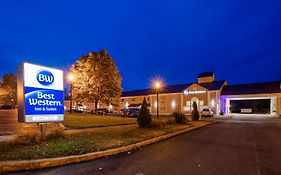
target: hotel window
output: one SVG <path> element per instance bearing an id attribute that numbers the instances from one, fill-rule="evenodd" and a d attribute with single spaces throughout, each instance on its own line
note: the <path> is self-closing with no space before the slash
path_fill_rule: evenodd
<path id="1" fill-rule="evenodd" d="M 204 106 L 204 102 L 205 101 L 201 100 L 199 102 L 199 107 L 200 111 L 202 111 Z"/>
<path id="2" fill-rule="evenodd" d="M 161 99 L 164 100 L 165 98 L 165 96 L 161 96 Z"/>
<path id="3" fill-rule="evenodd" d="M 162 100 L 161 103 L 164 104 L 166 102 Z"/>
<path id="4" fill-rule="evenodd" d="M 162 111 L 166 110 L 166 107 L 160 107 L 160 111 Z"/>
<path id="5" fill-rule="evenodd" d="M 135 98 L 132 98 L 131 101 L 135 101 Z"/>
<path id="6" fill-rule="evenodd" d="M 186 110 L 189 111 L 191 110 L 191 102 L 190 101 L 186 101 Z"/>

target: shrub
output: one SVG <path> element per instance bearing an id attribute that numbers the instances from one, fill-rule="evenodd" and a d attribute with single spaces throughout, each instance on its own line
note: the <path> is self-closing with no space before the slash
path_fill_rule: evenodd
<path id="1" fill-rule="evenodd" d="M 151 116 L 147 107 L 147 103 L 145 98 L 144 97 L 141 107 L 138 119 L 137 120 L 139 127 L 144 128 L 148 128 L 150 126 L 151 122 L 152 121 Z"/>
<path id="2" fill-rule="evenodd" d="M 191 115 L 192 120 L 194 121 L 198 121 L 199 119 L 199 113 L 197 108 L 197 104 L 194 100 L 193 105 L 193 109 Z"/>
<path id="3" fill-rule="evenodd" d="M 166 126 L 166 122 L 162 120 L 152 120 L 150 125 L 152 126 L 150 127 L 157 128 L 162 128 Z"/>
<path id="4" fill-rule="evenodd" d="M 224 115 L 224 112 L 222 111 L 218 114 L 223 115 Z"/>
<path id="5" fill-rule="evenodd" d="M 177 123 L 181 124 L 186 123 L 186 118 L 184 114 L 180 112 L 175 112 L 172 114 L 175 119 L 176 123 Z"/>
<path id="6" fill-rule="evenodd" d="M 159 128 L 163 128 L 167 126 L 168 125 L 174 124 L 174 120 L 168 119 L 161 119 L 163 120 L 159 119 L 153 119 L 151 123 L 151 127 Z"/>
<path id="7" fill-rule="evenodd" d="M 66 136 L 63 130 L 61 129 L 56 129 L 52 131 L 47 135 L 47 140 L 58 139 L 63 138 L 67 137 Z"/>
<path id="8" fill-rule="evenodd" d="M 63 130 L 64 129 L 58 128 L 53 130 L 48 133 L 44 137 L 44 135 L 42 136 L 40 132 L 37 130 L 23 130 L 23 128 L 21 128 L 17 133 L 17 135 L 15 139 L 11 143 L 12 146 L 19 146 L 17 145 L 26 146 L 30 146 L 34 145 L 39 144 L 45 141 L 54 139 L 65 138 L 65 134 Z"/>
<path id="9" fill-rule="evenodd" d="M 34 145 L 41 143 L 43 140 L 43 139 L 39 133 L 37 132 L 24 132 L 21 134 L 17 135 L 17 136 L 13 142 L 12 144 L 17 145 L 21 145 L 25 146 Z"/>

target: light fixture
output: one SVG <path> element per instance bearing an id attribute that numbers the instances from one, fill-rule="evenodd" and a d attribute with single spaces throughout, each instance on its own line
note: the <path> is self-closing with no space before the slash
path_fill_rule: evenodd
<path id="1" fill-rule="evenodd" d="M 71 81 L 73 81 L 74 77 L 72 74 L 69 74 L 68 76 L 68 80 Z"/>

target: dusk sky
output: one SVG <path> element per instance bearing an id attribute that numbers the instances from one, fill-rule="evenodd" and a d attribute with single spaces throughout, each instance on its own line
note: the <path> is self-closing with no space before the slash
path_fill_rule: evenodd
<path id="1" fill-rule="evenodd" d="M 25 61 L 46 66 L 60 68 L 65 70 L 78 59 L 81 55 L 85 55 L 89 52 L 96 52 L 103 48 L 107 50 L 116 63 L 123 78 L 123 90 L 129 90 L 147 88 L 152 77 L 161 76 L 166 80 L 166 84 L 173 84 L 190 83 L 196 81 L 197 74 L 204 71 L 215 71 L 217 80 L 227 80 L 229 84 L 246 83 L 281 80 L 281 0 L 270 1 L 256 0 L 234 0 L 230 1 L 222 0 L 183 0 L 179 1 L 149 0 L 115 0 L 109 1 L 105 0 L 95 1 L 48 0 L 44 1 L 36 0 L 32 1 L 22 0 L 0 0 L 0 76 L 6 73 L 16 72 L 16 66 Z"/>

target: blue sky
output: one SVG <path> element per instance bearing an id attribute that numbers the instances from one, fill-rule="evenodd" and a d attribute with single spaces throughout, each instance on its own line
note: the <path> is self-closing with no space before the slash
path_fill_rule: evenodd
<path id="1" fill-rule="evenodd" d="M 107 50 L 116 63 L 123 78 L 123 90 L 130 90 L 148 87 L 152 76 L 162 76 L 168 84 L 188 83 L 196 81 L 197 74 L 204 71 L 215 71 L 217 79 L 226 79 L 229 84 L 281 80 L 281 1 L 241 0 L 228 1 L 188 0 L 169 1 L 161 0 L 150 0 L 90 1 L 52 0 L 44 1 L 36 0 L 32 1 L 22 0 L 0 0 L 0 77 L 5 73 L 16 72 L 16 66 L 24 61 L 59 68 L 66 70 L 72 64 L 82 55 L 98 51 L 103 48 Z"/>

